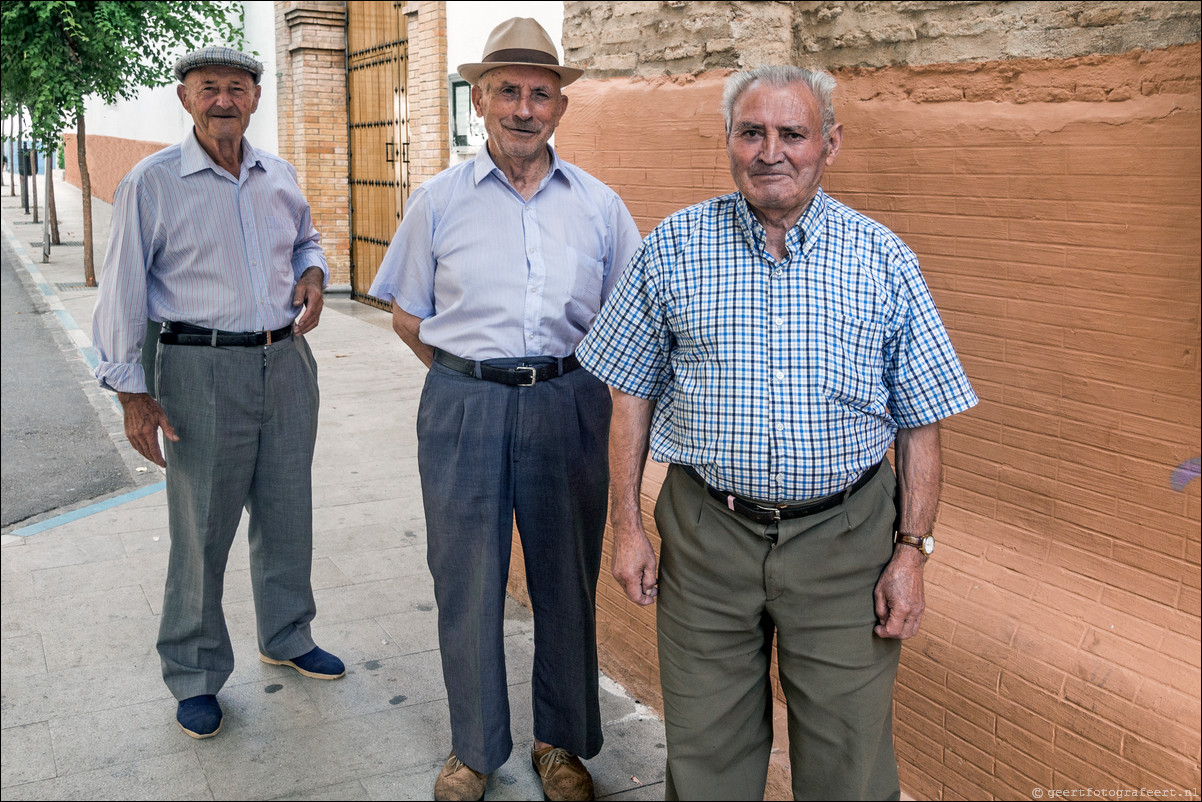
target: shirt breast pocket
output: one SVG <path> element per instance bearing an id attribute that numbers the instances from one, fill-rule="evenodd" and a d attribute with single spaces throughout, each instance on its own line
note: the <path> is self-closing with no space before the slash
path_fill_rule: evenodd
<path id="1" fill-rule="evenodd" d="M 831 399 L 861 411 L 876 414 L 884 414 L 887 410 L 887 394 L 883 380 L 885 327 L 878 323 L 842 315 L 835 315 L 824 320 L 822 326 L 820 364 L 817 372 L 821 389 Z"/>
<path id="2" fill-rule="evenodd" d="M 292 219 L 288 217 L 275 215 L 266 215 L 264 220 L 266 228 L 264 239 L 269 249 L 268 257 L 273 268 L 280 273 L 292 274 L 292 255 L 298 232 L 296 225 Z"/>
<path id="3" fill-rule="evenodd" d="M 575 309 L 585 322 L 591 322 L 600 309 L 602 288 L 604 279 L 604 263 L 586 252 L 567 245 L 566 250 L 569 262 L 575 270 L 569 291 L 569 307 Z"/>

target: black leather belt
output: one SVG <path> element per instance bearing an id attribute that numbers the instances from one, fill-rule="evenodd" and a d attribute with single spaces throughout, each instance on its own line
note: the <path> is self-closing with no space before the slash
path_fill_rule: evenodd
<path id="1" fill-rule="evenodd" d="M 703 486 L 711 496 L 735 513 L 761 524 L 769 524 L 781 521 L 815 514 L 838 506 L 844 503 L 854 494 L 868 484 L 878 471 L 882 463 L 878 463 L 865 471 L 854 483 L 842 491 L 831 495 L 805 502 L 795 503 L 767 504 L 750 500 L 719 490 L 708 484 L 698 472 L 690 466 L 681 466 L 689 477 Z"/>
<path id="2" fill-rule="evenodd" d="M 434 361 L 464 375 L 512 386 L 525 387 L 564 375 L 580 367 L 579 363 L 574 354 L 542 364 L 501 367 L 491 365 L 486 361 L 477 361 L 460 358 L 439 349 L 434 349 Z"/>
<path id="3" fill-rule="evenodd" d="M 268 345 L 284 339 L 292 334 L 292 324 L 273 331 L 243 332 L 229 332 L 205 328 L 185 323 L 163 322 L 159 340 L 161 344 L 192 346 L 237 346 L 248 347 Z"/>

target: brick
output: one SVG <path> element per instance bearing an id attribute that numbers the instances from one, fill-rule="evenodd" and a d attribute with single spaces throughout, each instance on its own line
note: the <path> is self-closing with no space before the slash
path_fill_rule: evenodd
<path id="1" fill-rule="evenodd" d="M 1055 732 L 1054 726 L 1048 720 L 1037 717 L 1027 706 L 1011 704 L 1005 705 L 1006 710 L 999 710 L 999 717 L 997 723 L 997 733 L 999 741 L 1010 745 L 1028 755 L 1035 757 L 1046 756 L 1052 748 Z M 1037 728 L 1027 727 L 1028 722 L 1038 724 Z"/>
<path id="2" fill-rule="evenodd" d="M 1063 731 L 1069 732 L 1099 749 L 1118 754 L 1122 746 L 1124 733 L 1121 728 L 1077 706 L 1061 704 L 1057 709 L 1053 720 L 1057 727 L 1057 746 Z"/>
<path id="3" fill-rule="evenodd" d="M 945 755 L 944 759 L 946 763 L 952 762 L 954 758 L 958 758 L 974 766 L 983 772 L 990 773 L 994 770 L 994 754 L 995 738 L 992 733 L 985 732 L 975 727 L 963 719 L 949 713 L 947 720 Z"/>
<path id="4" fill-rule="evenodd" d="M 1040 660 L 1024 658 L 1008 661 L 1004 669 L 1000 674 L 1001 681 L 1004 686 L 1007 676 L 1014 676 L 1041 689 L 1046 693 L 1059 694 L 1065 678 L 1065 672 L 1063 668 L 1054 667 Z M 1016 641 L 1016 648 L 1025 649 L 1025 642 Z M 1046 647 L 1048 644 L 1037 644 L 1036 649 L 1040 646 Z M 1023 638 L 1021 629 L 1018 638 Z"/>
<path id="5" fill-rule="evenodd" d="M 948 728 L 965 738 L 975 743 L 977 739 L 952 725 L 949 718 L 953 715 L 970 725 L 983 735 L 987 735 L 991 738 L 995 736 L 997 715 L 988 707 L 954 692 L 948 692 L 943 696 L 949 716 Z"/>
<path id="6" fill-rule="evenodd" d="M 1103 592 L 1101 602 L 1105 607 L 1122 610 L 1144 621 L 1158 622 L 1172 631 L 1184 635 L 1193 635 L 1196 640 L 1198 633 L 1198 620 L 1178 610 L 1173 606 L 1152 601 L 1120 588 L 1108 587 Z"/>
<path id="7" fill-rule="evenodd" d="M 917 767 L 905 760 L 899 760 L 899 777 L 902 793 L 907 794 L 914 799 L 943 799 L 942 784 L 921 766 L 929 765 L 924 763 Z"/>
<path id="8" fill-rule="evenodd" d="M 1197 740 L 1194 726 L 1199 718 L 1198 701 L 1155 682 L 1144 682 L 1133 701 L 1111 692 L 1101 685 L 1071 677 L 1065 685 L 1065 701 L 1110 721 L 1121 723 L 1124 729 L 1171 750 L 1186 752 L 1188 744 Z M 1148 686 L 1155 687 L 1155 691 L 1145 691 Z"/>
<path id="9" fill-rule="evenodd" d="M 1155 650 L 1147 649 L 1132 642 L 1115 637 L 1109 633 L 1094 629 L 1087 634 L 1082 648 L 1103 659 L 1118 665 L 1128 666 L 1136 670 L 1143 666 L 1145 671 L 1154 672 L 1157 679 L 1178 690 L 1188 692 L 1197 688 L 1198 671 L 1185 664 L 1166 659 Z"/>
<path id="10" fill-rule="evenodd" d="M 942 730 L 941 726 L 933 730 L 920 726 L 912 726 L 909 717 L 903 715 L 899 710 L 894 723 L 894 738 L 895 750 L 900 761 L 919 764 L 933 762 L 942 762 L 944 758 L 944 749 L 938 739 L 931 737 L 930 733 Z"/>
<path id="11" fill-rule="evenodd" d="M 927 641 L 921 652 L 940 665 L 953 666 L 957 673 L 985 686 L 995 685 L 1001 672 L 999 668 L 987 659 L 970 653 L 956 646 L 944 644 L 934 641 Z"/>
<path id="12" fill-rule="evenodd" d="M 1197 588 L 1182 588 L 1177 601 L 1178 607 L 1182 611 L 1196 618 L 1200 615 L 1200 611 L 1202 611 L 1202 595 Z"/>
<path id="13" fill-rule="evenodd" d="M 1146 771 L 1165 778 L 1178 787 L 1187 787 L 1191 783 L 1196 783 L 1198 768 L 1195 748 L 1193 757 L 1187 757 L 1170 751 L 1133 736 L 1128 736 L 1124 741 L 1123 756 Z"/>
<path id="14" fill-rule="evenodd" d="M 1057 789 L 1120 788 L 1128 785 L 1106 770 L 1112 767 L 1113 762 L 1102 766 L 1093 765 L 1064 750 L 1057 750 L 1051 755 L 1053 764 L 1053 780 L 1052 787 Z"/>
<path id="15" fill-rule="evenodd" d="M 1199 650 L 1199 642 L 1196 631 L 1192 636 L 1187 636 L 1169 632 L 1164 634 L 1163 639 L 1159 646 L 1160 650 L 1167 658 L 1179 661 L 1196 669 L 1199 668 L 1202 655 Z"/>
<path id="16" fill-rule="evenodd" d="M 967 752 L 972 748 L 959 739 L 951 737 L 949 745 L 945 751 L 944 766 L 946 772 L 942 777 L 946 790 L 945 799 L 958 799 L 979 800 L 988 796 L 984 791 L 992 782 L 991 770 L 982 769 L 975 763 L 968 759 L 960 752 Z"/>
<path id="17" fill-rule="evenodd" d="M 947 669 L 936 660 L 931 659 L 923 650 L 916 648 L 908 648 L 903 650 L 902 664 L 898 671 L 905 672 L 913 672 L 915 676 L 909 679 L 909 683 L 916 687 L 918 682 L 923 681 L 927 684 L 922 689 L 924 693 L 929 696 L 939 694 L 939 690 L 945 683 L 947 676 Z"/>
<path id="18" fill-rule="evenodd" d="M 1029 790 L 1034 787 L 1048 787 L 1052 782 L 1053 773 L 1045 757 L 1036 758 L 1004 742 L 998 742 L 995 747 L 995 774 L 999 780 L 1014 788 L 1023 788 Z M 1016 795 L 1003 798 L 1018 798 Z"/>

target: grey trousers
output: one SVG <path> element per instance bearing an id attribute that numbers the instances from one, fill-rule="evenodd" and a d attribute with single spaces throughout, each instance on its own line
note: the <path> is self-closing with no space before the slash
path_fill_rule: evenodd
<path id="1" fill-rule="evenodd" d="M 728 511 L 677 466 L 670 468 L 654 513 L 662 539 L 657 624 L 667 743 L 666 799 L 762 800 L 772 741 L 771 652 L 775 636 L 781 682 L 786 697 L 793 792 L 795 799 L 897 799 L 900 795 L 892 738 L 892 693 L 901 643 L 875 637 L 874 586 L 892 553 L 895 477 L 886 463 L 871 481 L 843 505 L 820 514 L 764 526 Z M 777 544 L 763 536 L 775 528 Z"/>
<path id="2" fill-rule="evenodd" d="M 165 442 L 171 547 L 158 642 L 164 680 L 177 699 L 218 692 L 234 668 L 233 652 L 222 609 L 222 592 L 228 555 L 244 506 L 249 514 L 250 567 L 260 652 L 275 659 L 291 659 L 314 648 L 309 625 L 316 612 L 310 581 L 312 538 L 311 468 L 316 435 L 319 398 L 315 360 L 303 338 L 292 337 L 265 347 L 222 347 L 159 345 L 157 356 L 157 397 L 181 440 Z"/>
<path id="3" fill-rule="evenodd" d="M 512 749 L 503 631 L 505 597 L 515 517 L 521 540 L 534 619 L 535 654 L 531 688 L 535 737 L 587 759 L 598 754 L 602 743 L 598 690 L 595 601 L 606 512 L 608 474 L 607 443 L 611 403 L 607 387 L 582 369 L 529 387 L 511 387 L 458 374 L 435 362 L 427 376 L 418 413 L 419 465 L 426 516 L 429 566 L 434 580 L 443 671 L 448 697 L 454 752 L 471 768 L 488 774 L 506 762 Z"/>

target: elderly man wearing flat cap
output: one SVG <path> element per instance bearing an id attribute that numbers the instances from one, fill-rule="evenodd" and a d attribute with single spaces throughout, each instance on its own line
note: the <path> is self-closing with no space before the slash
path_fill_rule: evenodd
<path id="1" fill-rule="evenodd" d="M 315 361 L 303 336 L 318 324 L 329 270 L 293 167 L 276 156 L 253 149 L 243 135 L 259 102 L 262 65 L 250 56 L 227 47 L 209 47 L 183 56 L 175 65 L 179 99 L 194 121 L 193 131 L 180 143 L 145 158 L 124 177 L 115 194 L 110 242 L 101 273 L 92 335 L 100 358 L 95 372 L 101 386 L 116 392 L 123 406 L 126 437 L 139 453 L 166 469 L 170 553 L 158 642 L 164 680 L 178 701 L 177 720 L 188 736 L 205 739 L 219 732 L 223 716 L 216 695 L 233 670 L 234 656 L 221 605 L 226 560 L 244 507 L 249 513 L 250 572 L 255 601 L 260 659 L 320 680 L 344 675 L 344 663 L 315 645 L 309 630 L 316 611 L 311 585 L 311 466 L 317 427 L 318 391 Z M 149 320 L 163 323 L 156 356 L 155 387 L 150 389 L 139 356 Z"/>
<path id="2" fill-rule="evenodd" d="M 606 515 L 609 391 L 578 365 L 573 353 L 639 242 L 639 233 L 619 197 L 604 184 L 558 157 L 548 143 L 569 102 L 560 89 L 580 77 L 581 71 L 560 65 L 554 43 L 533 19 L 511 19 L 496 27 L 485 44 L 483 62 L 458 66 L 459 73 L 471 83 L 474 111 L 483 118 L 489 141 L 474 159 L 443 172 L 414 191 L 370 293 L 392 303 L 394 330 L 429 368 L 418 412 L 418 455 L 427 525 L 428 555 L 439 611 L 439 637 L 450 710 L 452 750 L 434 785 L 436 800 L 481 799 L 490 773 L 504 764 L 512 750 L 502 631 L 513 521 L 520 534 L 535 628 L 532 760 L 549 799 L 592 799 L 592 780 L 579 758 L 593 758 L 601 747 L 594 601 Z"/>

